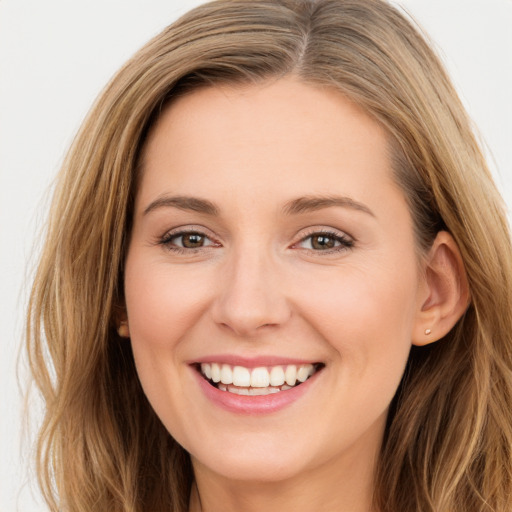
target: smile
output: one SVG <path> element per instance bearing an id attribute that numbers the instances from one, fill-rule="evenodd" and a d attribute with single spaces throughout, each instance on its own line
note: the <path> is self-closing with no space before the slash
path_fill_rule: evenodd
<path id="1" fill-rule="evenodd" d="M 201 363 L 199 367 L 200 373 L 210 384 L 220 390 L 239 395 L 252 396 L 259 396 L 277 393 L 291 389 L 303 383 L 325 366 L 321 363 L 296 365 L 294 364 L 249 368 L 242 366 L 234 366 L 224 363 Z"/>

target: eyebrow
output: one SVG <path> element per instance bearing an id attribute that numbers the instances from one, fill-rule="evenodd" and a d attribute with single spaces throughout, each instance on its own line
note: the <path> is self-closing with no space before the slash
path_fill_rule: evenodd
<path id="1" fill-rule="evenodd" d="M 319 210 L 331 207 L 339 207 L 348 208 L 363 212 L 375 217 L 375 215 L 367 206 L 348 197 L 333 195 L 327 196 L 306 196 L 297 198 L 290 201 L 285 204 L 282 210 L 283 214 L 288 215 L 295 215 Z M 220 212 L 218 207 L 209 200 L 188 196 L 163 196 L 155 200 L 148 205 L 142 215 L 146 215 L 152 211 L 164 207 L 172 207 L 184 210 L 192 211 L 212 216 L 218 216 Z"/>
<path id="2" fill-rule="evenodd" d="M 145 215 L 159 208 L 166 207 L 170 207 L 197 212 L 213 216 L 219 216 L 219 209 L 211 202 L 207 200 L 199 198 L 187 196 L 165 196 L 156 199 L 147 206 L 143 213 Z"/>
<path id="3" fill-rule="evenodd" d="M 363 212 L 375 217 L 375 215 L 367 206 L 348 197 L 333 195 L 327 196 L 308 196 L 302 197 L 289 201 L 283 208 L 283 213 L 290 215 L 305 213 L 331 207 L 339 207 L 348 208 Z"/>

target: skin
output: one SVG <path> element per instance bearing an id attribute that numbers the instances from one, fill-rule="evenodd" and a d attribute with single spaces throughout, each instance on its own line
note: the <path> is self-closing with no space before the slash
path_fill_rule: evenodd
<path id="1" fill-rule="evenodd" d="M 427 258 L 419 258 L 413 235 L 413 224 L 403 193 L 392 177 L 386 133 L 377 123 L 338 92 L 306 85 L 290 77 L 260 85 L 206 88 L 179 99 L 163 112 L 146 144 L 125 273 L 127 321 L 138 374 L 150 402 L 170 433 L 191 454 L 197 486 L 192 491 L 190 510 L 217 511 L 300 511 L 326 510 L 370 512 L 376 458 L 381 445 L 388 408 L 403 373 L 411 343 L 426 344 L 442 336 L 463 312 L 459 255 L 449 235 L 441 233 Z M 304 395 L 283 409 L 269 414 L 247 415 L 222 410 L 203 394 L 191 362 L 212 354 L 298 358 L 326 364 Z M 300 197 L 335 195 L 358 202 L 284 214 L 283 206 Z M 218 215 L 162 204 L 162 197 L 189 196 L 210 201 L 218 210 Z M 176 249 L 185 239 L 168 235 L 179 231 L 204 233 L 204 246 L 197 249 Z M 320 249 L 311 235 L 325 230 L 345 239 L 329 251 Z"/>

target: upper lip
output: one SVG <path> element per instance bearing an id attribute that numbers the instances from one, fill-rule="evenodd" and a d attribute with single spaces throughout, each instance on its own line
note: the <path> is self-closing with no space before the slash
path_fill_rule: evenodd
<path id="1" fill-rule="evenodd" d="M 283 365 L 292 365 L 315 364 L 321 361 L 314 359 L 304 359 L 300 358 L 266 355 L 251 357 L 243 356 L 232 354 L 215 354 L 213 355 L 204 356 L 189 362 L 189 364 L 214 363 L 223 364 L 221 363 L 228 364 L 232 366 L 242 366 L 248 368 Z"/>

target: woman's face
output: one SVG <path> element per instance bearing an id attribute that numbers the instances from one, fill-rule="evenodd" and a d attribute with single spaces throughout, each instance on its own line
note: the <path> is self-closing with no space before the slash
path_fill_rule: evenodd
<path id="1" fill-rule="evenodd" d="M 317 88 L 287 78 L 255 86 L 206 88 L 176 100 L 162 115 L 150 135 L 143 156 L 143 170 L 126 264 L 125 287 L 128 322 L 137 370 L 147 397 L 169 432 L 191 455 L 195 469 L 239 480 L 280 480 L 325 469 L 365 471 L 372 467 L 381 442 L 388 407 L 401 378 L 410 348 L 412 332 L 425 294 L 414 241 L 412 221 L 403 193 L 393 180 L 386 135 L 379 125 L 336 91 Z M 221 377 L 225 384 L 211 383 Z"/>

